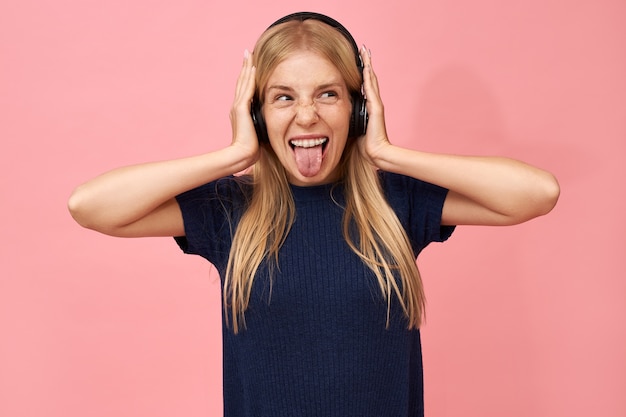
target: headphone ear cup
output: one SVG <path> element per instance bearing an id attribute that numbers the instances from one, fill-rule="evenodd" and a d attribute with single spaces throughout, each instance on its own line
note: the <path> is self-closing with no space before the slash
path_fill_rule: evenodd
<path id="1" fill-rule="evenodd" d="M 256 100 L 253 100 L 251 107 L 251 114 L 252 120 L 254 125 L 258 140 L 261 143 L 269 143 L 269 139 L 266 126 L 261 110 L 260 106 Z"/>
<path id="2" fill-rule="evenodd" d="M 362 93 L 353 95 L 353 108 L 350 123 L 349 132 L 348 136 L 351 138 L 359 137 L 365 134 L 367 128 L 368 116 L 366 106 L 366 100 Z"/>

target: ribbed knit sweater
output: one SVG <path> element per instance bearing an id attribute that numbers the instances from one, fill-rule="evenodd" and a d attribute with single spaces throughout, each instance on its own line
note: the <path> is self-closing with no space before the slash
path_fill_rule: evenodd
<path id="1" fill-rule="evenodd" d="M 406 318 L 396 302 L 392 303 L 390 324 L 386 327 L 387 307 L 374 275 L 350 249 L 342 235 L 343 197 L 342 186 L 324 185 L 311 187 L 291 187 L 296 205 L 295 222 L 279 254 L 279 267 L 274 271 L 271 286 L 266 265 L 262 264 L 254 281 L 250 304 L 245 314 L 246 327 L 237 334 L 224 324 L 223 340 L 224 415 L 228 417 L 357 417 L 423 417 L 423 372 L 419 330 L 407 330 Z M 221 278 L 225 273 L 232 236 L 230 221 L 236 222 L 245 208 L 245 196 L 250 194 L 250 187 L 228 177 L 177 196 L 184 218 L 186 236 L 175 238 L 185 253 L 201 255 L 216 266 Z M 388 173 L 381 173 L 382 185 L 389 202 L 407 231 L 416 255 L 432 241 L 443 241 L 449 237 L 454 227 L 440 227 L 442 206 L 447 190 L 415 179 Z"/>

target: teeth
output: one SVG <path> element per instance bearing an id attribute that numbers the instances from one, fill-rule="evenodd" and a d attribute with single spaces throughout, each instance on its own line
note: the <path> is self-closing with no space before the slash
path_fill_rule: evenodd
<path id="1" fill-rule="evenodd" d="M 317 146 L 325 143 L 328 139 L 326 138 L 321 138 L 317 139 L 307 139 L 291 140 L 290 142 L 292 146 L 308 148 Z"/>

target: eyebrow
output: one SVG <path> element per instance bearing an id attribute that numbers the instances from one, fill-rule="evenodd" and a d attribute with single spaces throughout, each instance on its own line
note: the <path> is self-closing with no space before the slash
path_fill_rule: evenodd
<path id="1" fill-rule="evenodd" d="M 316 87 L 315 90 L 321 90 L 329 88 L 341 88 L 342 86 L 343 85 L 339 82 L 332 82 L 330 83 L 322 84 Z M 278 85 L 272 85 L 267 88 L 268 92 L 275 89 L 278 90 L 291 92 L 295 90 L 292 87 L 284 85 L 276 84 Z"/>
<path id="2" fill-rule="evenodd" d="M 267 91 L 275 90 L 288 91 L 293 91 L 293 89 L 287 86 L 281 85 L 272 85 L 267 88 Z"/>

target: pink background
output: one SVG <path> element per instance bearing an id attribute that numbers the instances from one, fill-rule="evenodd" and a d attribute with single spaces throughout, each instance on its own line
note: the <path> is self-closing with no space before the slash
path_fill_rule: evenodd
<path id="1" fill-rule="evenodd" d="M 364 3 L 351 0 L 291 1 L 277 0 L 262 8 L 259 2 L 40 0 L 24 0 L 0 3 L 0 202 L 5 233 L 0 254 L 0 417 L 203 416 L 221 414 L 220 316 L 218 275 L 203 259 L 182 255 L 170 239 L 114 239 L 82 229 L 73 222 L 64 206 L 73 186 L 101 172 L 125 164 L 190 155 L 224 146 L 231 139 L 228 113 L 243 52 L 273 20 L 289 12 L 312 9 L 335 17 L 372 50 L 385 104 L 390 137 L 399 144 L 429 151 L 505 155 L 535 163 L 557 174 L 562 186 L 561 200 L 551 215 L 511 228 L 463 227 L 448 244 L 431 246 L 420 259 L 429 301 L 428 321 L 423 330 L 427 416 L 568 416 L 622 417 L 626 415 L 626 312 L 624 195 L 626 132 L 626 3 L 622 0 L 528 0 L 520 2 L 447 0 Z"/>

